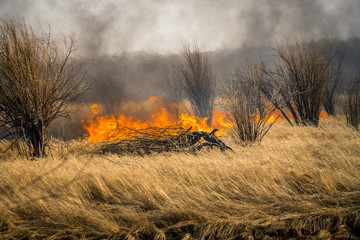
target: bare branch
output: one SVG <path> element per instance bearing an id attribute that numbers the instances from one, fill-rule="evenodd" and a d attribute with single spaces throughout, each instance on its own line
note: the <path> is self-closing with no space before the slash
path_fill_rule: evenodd
<path id="1" fill-rule="evenodd" d="M 183 43 L 182 48 L 181 58 L 178 63 L 174 66 L 175 70 L 175 77 L 177 82 L 185 94 L 186 98 L 190 101 L 194 114 L 202 118 L 208 117 L 208 123 L 211 123 L 212 114 L 215 95 L 215 78 L 211 68 L 211 65 L 209 59 L 205 54 L 201 52 L 196 42 L 194 42 L 192 49 L 189 43 Z"/>
<path id="2" fill-rule="evenodd" d="M 231 89 L 228 93 L 227 105 L 227 109 L 230 113 L 234 125 L 233 134 L 234 139 L 244 146 L 252 142 L 261 141 L 278 117 L 272 119 L 274 113 L 276 109 L 270 104 L 266 103 L 264 94 L 261 90 L 261 85 L 265 76 L 261 69 L 261 63 L 256 63 L 256 64 L 245 61 L 245 66 L 242 70 L 237 70 L 233 76 L 232 81 Z M 269 96 L 270 101 L 274 102 L 276 101 Z"/>
<path id="3" fill-rule="evenodd" d="M 301 41 L 290 42 L 286 41 L 278 45 L 276 52 L 278 57 L 274 62 L 274 70 L 269 70 L 263 66 L 263 71 L 268 78 L 262 84 L 262 89 L 266 97 L 270 100 L 274 107 L 280 110 L 288 122 L 292 125 L 291 117 L 296 125 L 311 125 L 318 126 L 321 109 L 328 95 L 328 103 L 332 105 L 335 88 L 340 79 L 341 64 L 335 72 L 332 63 L 338 51 L 328 47 L 326 51 L 322 51 L 318 43 L 313 41 L 308 43 Z M 328 88 L 334 78 L 333 88 L 328 93 Z M 285 108 L 290 112 L 286 115 Z"/>
<path id="4" fill-rule="evenodd" d="M 347 91 L 346 111 L 346 117 L 347 123 L 348 125 L 353 127 L 357 130 L 359 130 L 360 120 L 360 73 L 358 72 L 353 78 Z"/>
<path id="5" fill-rule="evenodd" d="M 21 138 L 26 142 L 33 155 L 39 157 L 45 153 L 45 147 L 47 143 L 47 133 L 50 123 L 56 118 L 66 112 L 66 107 L 70 102 L 81 94 L 86 90 L 85 79 L 74 59 L 73 54 L 75 50 L 74 39 L 71 38 L 67 50 L 64 54 L 60 53 L 50 34 L 43 31 L 41 35 L 37 35 L 29 25 L 23 20 L 1 20 L 0 29 L 0 125 L 11 126 L 11 134 L 14 139 Z"/>

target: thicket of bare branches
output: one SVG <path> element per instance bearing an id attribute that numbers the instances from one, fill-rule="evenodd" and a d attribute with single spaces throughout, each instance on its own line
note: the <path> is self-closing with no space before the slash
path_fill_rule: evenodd
<path id="1" fill-rule="evenodd" d="M 330 80 L 328 84 L 328 86 L 325 93 L 324 108 L 327 114 L 331 116 L 335 116 L 336 114 L 336 108 L 335 110 L 336 102 L 336 90 L 339 84 L 342 80 L 343 78 L 342 74 L 341 61 L 337 66 L 333 66 L 332 70 L 330 72 Z"/>
<path id="2" fill-rule="evenodd" d="M 270 120 L 272 114 L 276 109 L 271 105 L 264 102 L 264 97 L 260 85 L 263 80 L 264 75 L 260 64 L 251 64 L 247 62 L 243 70 L 239 70 L 233 75 L 230 92 L 227 102 L 227 107 L 233 120 L 234 126 L 232 135 L 237 142 L 244 146 L 252 142 L 261 141 L 274 123 L 276 119 Z"/>
<path id="3" fill-rule="evenodd" d="M 278 45 L 276 52 L 279 59 L 274 62 L 274 67 L 271 69 L 263 67 L 263 70 L 267 77 L 267 80 L 263 82 L 262 87 L 263 92 L 276 108 L 282 111 L 288 122 L 292 125 L 291 118 L 298 125 L 311 125 L 318 126 L 320 113 L 325 101 L 326 97 L 328 98 L 327 104 L 329 109 L 333 111 L 333 99 L 336 86 L 339 80 L 341 67 L 335 71 L 332 63 L 337 53 L 336 49 L 327 48 L 327 51 L 320 50 L 317 42 L 290 41 L 286 41 Z M 331 81 L 335 81 L 332 86 L 333 86 L 328 93 Z M 288 109 L 289 113 L 284 110 Z"/>
<path id="4" fill-rule="evenodd" d="M 79 65 L 75 62 L 74 53 L 75 50 L 74 39 L 71 38 L 66 45 L 66 51 L 63 55 L 55 43 L 52 39 L 50 33 L 42 32 L 42 34 L 36 34 L 32 27 L 23 20 L 1 20 L 0 33 L 0 137 L 10 139 L 14 141 L 23 140 L 29 151 L 33 156 L 40 157 L 45 153 L 45 148 L 48 138 L 47 133 L 50 123 L 56 118 L 66 114 L 66 108 L 72 100 L 73 100 L 86 90 L 84 75 Z"/>
<path id="5" fill-rule="evenodd" d="M 208 117 L 208 123 L 211 123 L 213 107 L 215 95 L 215 77 L 212 71 L 211 64 L 208 56 L 204 53 L 200 51 L 199 46 L 195 42 L 192 47 L 189 43 L 183 43 L 182 50 L 179 62 L 175 66 L 175 77 L 177 82 L 188 100 L 190 101 L 194 114 L 202 118 Z"/>
<path id="6" fill-rule="evenodd" d="M 346 112 L 346 116 L 347 124 L 354 127 L 357 130 L 359 130 L 360 120 L 360 73 L 357 73 L 351 82 L 349 86 L 347 91 Z"/>

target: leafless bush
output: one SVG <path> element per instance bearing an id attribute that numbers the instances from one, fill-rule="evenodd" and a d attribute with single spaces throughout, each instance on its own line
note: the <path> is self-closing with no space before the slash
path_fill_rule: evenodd
<path id="1" fill-rule="evenodd" d="M 262 140 L 262 139 L 272 126 L 276 119 L 270 119 L 275 110 L 274 107 L 264 102 L 264 97 L 260 85 L 262 81 L 263 75 L 260 64 L 251 64 L 247 62 L 243 70 L 235 73 L 232 80 L 230 93 L 227 102 L 227 107 L 230 113 L 234 123 L 233 135 L 234 139 L 242 145 L 246 145 L 249 143 Z"/>
<path id="2" fill-rule="evenodd" d="M 296 125 L 311 125 L 318 126 L 321 109 L 327 96 L 328 109 L 332 110 L 334 93 L 336 87 L 339 80 L 339 75 L 341 68 L 335 71 L 332 65 L 333 60 L 337 53 L 336 49 L 327 48 L 327 51 L 319 50 L 319 45 L 315 42 L 306 43 L 302 41 L 294 41 L 296 42 L 285 41 L 277 47 L 276 52 L 280 60 L 274 62 L 274 69 L 262 68 L 267 77 L 266 81 L 263 82 L 262 89 L 266 95 L 276 108 L 281 109 L 288 122 L 292 125 L 291 116 Z M 334 80 L 333 87 L 328 91 L 329 85 L 332 80 Z M 289 110 L 290 114 L 286 114 L 285 109 Z"/>
<path id="3" fill-rule="evenodd" d="M 325 97 L 323 105 L 325 111 L 328 115 L 332 116 L 336 116 L 336 108 L 335 108 L 338 98 L 337 90 L 343 79 L 342 65 L 344 56 L 339 49 L 340 47 L 339 42 L 335 40 L 327 38 L 323 38 L 325 39 L 314 41 L 312 42 L 316 47 L 318 54 L 324 58 L 328 57 L 330 61 L 330 66 L 328 70 L 328 78 L 329 78 L 326 90 L 325 91 Z"/>
<path id="4" fill-rule="evenodd" d="M 346 114 L 346 116 L 347 124 L 354 127 L 357 130 L 359 130 L 360 120 L 360 73 L 357 73 L 357 74 L 353 79 L 350 84 L 347 91 Z"/>
<path id="5" fill-rule="evenodd" d="M 330 73 L 331 78 L 330 79 L 328 86 L 325 93 L 324 108 L 324 109 L 328 115 L 332 116 L 336 116 L 336 111 L 335 107 L 336 103 L 336 90 L 339 84 L 342 80 L 343 79 L 342 75 L 341 62 L 340 62 L 337 67 L 333 67 Z"/>
<path id="6" fill-rule="evenodd" d="M 45 153 L 45 147 L 47 143 L 47 133 L 50 123 L 56 118 L 66 114 L 66 108 L 72 100 L 73 100 L 86 90 L 84 78 L 80 67 L 76 62 L 73 54 L 75 50 L 73 37 L 66 44 L 67 49 L 65 54 L 61 54 L 51 37 L 50 33 L 36 34 L 32 28 L 23 20 L 2 20 L 0 30 L 0 137 L 15 140 L 22 139 L 33 156 L 40 157 Z"/>
<path id="7" fill-rule="evenodd" d="M 175 74 L 176 80 L 183 91 L 186 97 L 191 103 L 194 114 L 202 118 L 208 117 L 208 123 L 212 123 L 211 122 L 215 92 L 215 79 L 208 56 L 201 52 L 197 44 L 195 42 L 191 48 L 190 43 L 183 43 L 181 57 L 179 61 L 175 66 Z"/>

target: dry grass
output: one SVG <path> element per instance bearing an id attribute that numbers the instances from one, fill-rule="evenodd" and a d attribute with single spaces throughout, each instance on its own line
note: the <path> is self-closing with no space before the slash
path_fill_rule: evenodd
<path id="1" fill-rule="evenodd" d="M 204 151 L 196 155 L 181 154 L 156 154 L 144 157 L 108 155 L 102 156 L 92 154 L 93 145 L 78 142 L 56 144 L 60 147 L 50 156 L 32 162 L 12 154 L 0 159 L 0 238 L 42 238 L 57 239 L 63 237 L 70 239 L 86 238 L 139 239 L 225 239 L 242 238 L 246 239 L 270 237 L 275 238 L 305 237 L 322 238 L 360 238 L 360 134 L 347 126 L 344 119 L 330 118 L 320 123 L 319 127 L 291 127 L 284 123 L 277 123 L 262 142 L 243 148 L 230 144 L 236 152 Z"/>

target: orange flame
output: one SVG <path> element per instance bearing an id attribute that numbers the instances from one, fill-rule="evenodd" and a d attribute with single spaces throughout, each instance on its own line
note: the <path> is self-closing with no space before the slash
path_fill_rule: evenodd
<path id="1" fill-rule="evenodd" d="M 92 114 L 86 121 L 82 121 L 84 127 L 88 132 L 89 135 L 88 140 L 92 142 L 109 141 L 132 138 L 144 134 L 152 134 L 175 135 L 179 134 L 179 129 L 188 129 L 191 127 L 191 131 L 201 131 L 210 132 L 215 128 L 220 129 L 215 135 L 220 136 L 226 133 L 234 127 L 234 123 L 228 116 L 229 114 L 214 109 L 213 113 L 211 127 L 207 125 L 208 118 L 201 118 L 197 116 L 182 112 L 181 105 L 173 103 L 170 107 L 166 108 L 162 101 L 162 97 L 150 97 L 149 102 L 152 107 L 152 111 L 151 118 L 144 121 L 136 119 L 131 116 L 127 116 L 120 112 L 116 118 L 113 114 L 105 116 L 99 116 L 98 104 L 92 104 L 90 107 Z M 266 121 L 270 123 L 282 121 L 280 111 L 276 111 L 265 117 Z M 253 120 L 258 122 L 260 118 L 259 114 L 254 114 Z M 327 117 L 326 113 L 322 111 L 319 118 L 323 119 Z"/>
<path id="2" fill-rule="evenodd" d="M 191 131 L 200 131 L 211 132 L 213 128 L 208 126 L 207 123 L 208 118 L 202 118 L 182 112 L 180 104 L 172 104 L 169 110 L 164 106 L 161 97 L 151 97 L 149 100 L 153 106 L 151 119 L 145 121 L 137 120 L 130 116 L 126 116 L 121 112 L 116 118 L 113 114 L 105 116 L 99 116 L 98 105 L 94 104 L 90 106 L 93 115 L 88 119 L 84 125 L 84 128 L 89 132 L 89 141 L 95 142 L 104 141 L 108 141 L 132 138 L 140 135 L 144 132 L 148 134 L 160 134 L 155 129 L 162 129 L 161 134 L 174 135 L 179 134 L 179 128 L 184 129 L 188 129 L 191 127 Z M 216 135 L 223 135 L 231 125 L 225 114 L 221 113 L 220 111 L 216 111 L 212 120 L 214 128 L 220 128 Z"/>
<path id="3" fill-rule="evenodd" d="M 325 111 L 321 110 L 319 117 L 319 118 L 323 120 L 324 119 L 328 117 L 328 115 Z"/>

